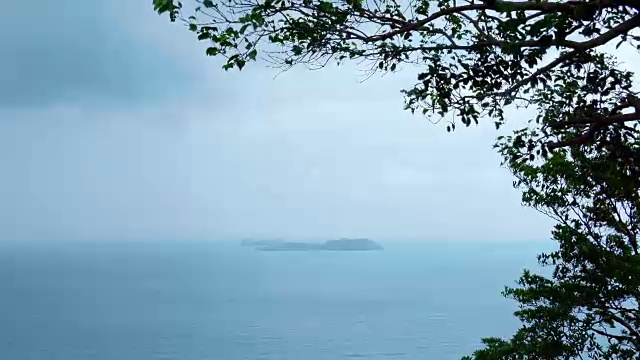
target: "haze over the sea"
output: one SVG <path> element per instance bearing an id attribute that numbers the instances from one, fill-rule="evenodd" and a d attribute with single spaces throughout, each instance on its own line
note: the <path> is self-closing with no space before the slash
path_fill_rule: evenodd
<path id="1" fill-rule="evenodd" d="M 491 123 L 447 134 L 444 125 L 433 126 L 425 118 L 402 111 L 401 88 L 413 85 L 414 69 L 360 83 L 364 75 L 351 66 L 314 72 L 299 68 L 283 74 L 255 63 L 241 71 L 223 72 L 218 61 L 205 57 L 202 45 L 181 24 L 171 24 L 154 13 L 150 1 L 10 1 L 0 16 L 0 40 L 5 47 L 0 62 L 0 163 L 4 166 L 0 182 L 0 239 L 21 240 L 77 239 L 88 240 L 259 238 L 320 239 L 363 236 L 377 239 L 528 240 L 548 238 L 551 222 L 534 211 L 521 208 L 518 192 L 510 188 L 512 179 L 491 147 L 497 133 Z"/>

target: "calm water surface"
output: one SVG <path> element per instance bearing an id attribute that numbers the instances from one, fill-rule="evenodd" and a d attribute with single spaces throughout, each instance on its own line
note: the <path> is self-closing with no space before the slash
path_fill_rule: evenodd
<path id="1" fill-rule="evenodd" d="M 476 348 L 481 337 L 492 335 L 506 336 L 517 327 L 512 314 L 515 304 L 499 295 L 505 285 L 511 285 L 524 267 L 535 266 L 535 255 L 547 242 L 503 246 L 486 243 L 383 243 L 387 249 L 381 252 L 259 252 L 240 247 L 234 242 L 175 242 L 150 243 L 0 243 L 0 360 L 224 360 L 457 359 Z"/>

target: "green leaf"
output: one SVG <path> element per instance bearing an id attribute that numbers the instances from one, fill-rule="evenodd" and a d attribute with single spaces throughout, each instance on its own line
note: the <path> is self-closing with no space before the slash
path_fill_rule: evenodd
<path id="1" fill-rule="evenodd" d="M 318 7 L 321 12 L 328 13 L 332 12 L 333 8 L 333 4 L 331 2 L 325 1 L 320 1 Z"/>

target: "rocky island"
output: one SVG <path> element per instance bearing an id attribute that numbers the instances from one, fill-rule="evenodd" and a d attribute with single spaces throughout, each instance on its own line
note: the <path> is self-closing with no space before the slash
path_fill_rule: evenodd
<path id="1" fill-rule="evenodd" d="M 357 238 L 355 239 L 346 239 L 330 240 L 323 243 L 301 242 L 263 242 L 257 241 L 252 244 L 257 250 L 264 251 L 367 251 L 380 250 L 384 249 L 381 245 L 369 239 L 363 238 Z M 248 246 L 249 244 L 243 242 L 243 245 Z"/>

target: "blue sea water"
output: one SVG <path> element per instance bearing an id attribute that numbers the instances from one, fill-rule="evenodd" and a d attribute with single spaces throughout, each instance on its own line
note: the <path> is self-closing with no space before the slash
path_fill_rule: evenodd
<path id="1" fill-rule="evenodd" d="M 456 243 L 383 243 L 387 249 L 377 252 L 258 252 L 231 242 L 176 242 L 46 243 L 0 244 L 0 360 L 263 360 L 458 359 L 478 348 L 480 337 L 508 335 L 519 325 L 512 314 L 516 304 L 500 296 L 504 285 L 512 285 L 524 267 L 535 267 L 535 254 L 548 243 L 502 245 L 478 242 Z"/>

